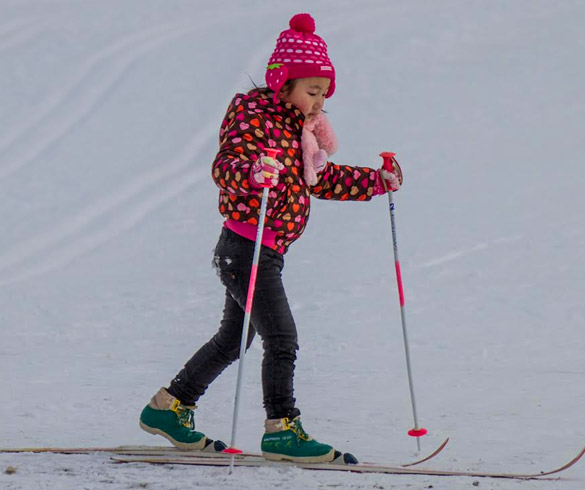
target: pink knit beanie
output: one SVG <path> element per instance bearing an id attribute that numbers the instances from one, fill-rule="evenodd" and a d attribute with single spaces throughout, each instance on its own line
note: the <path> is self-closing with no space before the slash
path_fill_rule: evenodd
<path id="1" fill-rule="evenodd" d="M 331 82 L 326 98 L 331 97 L 335 90 L 335 71 L 327 52 L 327 46 L 323 39 L 314 33 L 315 29 L 315 20 L 307 13 L 301 13 L 292 17 L 289 22 L 290 28 L 282 32 L 277 40 L 276 47 L 269 60 L 266 75 L 267 86 L 275 92 L 275 99 L 286 81 L 299 78 L 316 77 L 330 78 Z"/>

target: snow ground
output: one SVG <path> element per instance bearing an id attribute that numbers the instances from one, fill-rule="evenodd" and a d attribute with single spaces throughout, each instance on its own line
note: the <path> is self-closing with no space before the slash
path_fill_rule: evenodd
<path id="1" fill-rule="evenodd" d="M 341 142 L 336 162 L 378 166 L 380 150 L 397 151 L 407 181 L 395 199 L 419 417 L 431 433 L 422 441 L 425 453 L 449 436 L 451 444 L 432 466 L 444 468 L 534 472 L 568 461 L 585 443 L 583 336 L 585 273 L 583 98 L 585 1 L 580 0 L 454 1 L 226 1 L 0 0 L 0 418 L 0 446 L 98 446 L 163 443 L 137 429 L 139 410 L 215 330 L 221 311 L 222 289 L 209 263 L 222 221 L 216 210 L 217 191 L 208 175 L 220 121 L 232 93 L 250 88 L 249 76 L 259 83 L 276 37 L 294 13 L 309 10 L 317 20 L 317 32 L 327 40 L 338 75 L 336 95 L 325 105 Z M 318 437 L 371 462 L 405 462 L 416 456 L 414 443 L 406 434 L 412 422 L 393 269 L 387 200 L 379 198 L 369 203 L 315 202 L 308 231 L 286 256 L 285 281 L 301 338 L 295 390 L 307 429 Z M 230 477 L 224 469 L 111 465 L 105 456 L 0 455 L 0 489 L 239 488 L 370 488 L 463 490 L 473 487 L 474 479 L 316 473 L 289 469 L 239 469 Z M 199 428 L 213 437 L 229 440 L 236 369 L 232 366 L 210 389 L 197 411 Z M 247 361 L 239 438 L 242 448 L 257 451 L 263 423 L 259 376 L 261 346 L 256 340 Z M 557 483 L 479 480 L 479 489 L 583 489 L 585 466 L 582 462 Z"/>

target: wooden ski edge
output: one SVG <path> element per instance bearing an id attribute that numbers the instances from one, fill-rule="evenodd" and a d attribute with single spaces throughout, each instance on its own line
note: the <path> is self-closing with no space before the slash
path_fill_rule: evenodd
<path id="1" fill-rule="evenodd" d="M 30 453 L 37 454 L 44 453 L 67 454 L 85 454 L 93 452 L 115 452 L 116 448 L 112 447 L 68 447 L 70 448 L 62 447 L 19 447 L 17 448 L 0 448 L 0 453 Z"/>
<path id="2" fill-rule="evenodd" d="M 450 439 L 446 438 L 436 450 L 429 455 L 424 458 L 410 463 L 402 464 L 401 467 L 408 468 L 406 467 L 411 467 L 417 465 L 418 465 L 431 459 L 438 455 L 446 446 L 448 443 Z"/>
<path id="3" fill-rule="evenodd" d="M 105 447 L 33 447 L 11 448 L 0 448 L 0 454 L 5 453 L 25 453 L 40 454 L 45 453 L 71 455 L 80 454 L 103 453 L 109 453 L 119 455 L 140 455 L 167 456 L 171 457 L 180 456 L 207 458 L 224 457 L 229 458 L 229 456 L 221 452 L 198 450 L 183 450 L 170 446 L 149 446 L 127 446 Z M 260 454 L 244 452 L 235 457 L 254 457 L 263 458 Z"/>

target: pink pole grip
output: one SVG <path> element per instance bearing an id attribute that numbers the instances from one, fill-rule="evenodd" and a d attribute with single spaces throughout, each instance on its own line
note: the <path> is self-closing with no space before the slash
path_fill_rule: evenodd
<path id="1" fill-rule="evenodd" d="M 383 152 L 379 154 L 383 159 L 383 163 L 382 167 L 386 170 L 390 172 L 392 172 L 394 168 L 393 161 L 393 160 L 396 155 L 396 153 L 392 152 Z"/>
<path id="2" fill-rule="evenodd" d="M 282 150 L 281 149 L 271 148 L 266 148 L 265 146 L 264 150 L 267 154 L 267 156 L 274 159 L 280 154 Z"/>

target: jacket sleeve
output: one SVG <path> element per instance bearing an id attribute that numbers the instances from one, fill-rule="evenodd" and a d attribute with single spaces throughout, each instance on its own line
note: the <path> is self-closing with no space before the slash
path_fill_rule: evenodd
<path id="1" fill-rule="evenodd" d="M 222 190 L 231 194 L 243 195 L 248 194 L 258 194 L 262 191 L 252 187 L 248 179 L 251 166 L 258 158 L 262 152 L 262 148 L 269 147 L 264 129 L 264 115 L 244 109 L 243 105 L 236 106 L 232 104 L 228 109 L 220 131 L 220 147 L 212 166 L 212 177 L 216 185 Z"/>
<path id="2" fill-rule="evenodd" d="M 368 167 L 344 166 L 328 162 L 325 171 L 320 174 L 317 184 L 311 188 L 311 194 L 317 198 L 331 200 L 341 200 L 366 201 L 371 199 L 374 194 L 374 187 L 376 180 L 376 170 Z"/>

